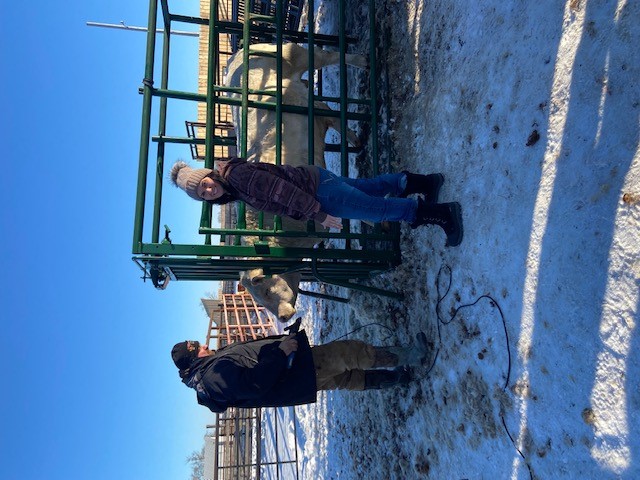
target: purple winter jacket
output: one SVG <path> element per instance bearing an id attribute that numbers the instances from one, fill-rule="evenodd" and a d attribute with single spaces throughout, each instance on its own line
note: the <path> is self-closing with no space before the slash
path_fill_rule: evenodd
<path id="1" fill-rule="evenodd" d="M 321 223 L 326 219 L 327 214 L 321 211 L 321 206 L 315 196 L 318 187 L 319 177 L 318 167 L 312 165 L 295 167 L 286 165 L 277 166 L 272 164 L 260 162 L 248 162 L 243 159 L 235 158 L 220 167 L 220 174 L 235 191 L 236 197 L 258 210 L 269 212 L 280 215 L 285 215 L 297 220 L 314 220 Z"/>

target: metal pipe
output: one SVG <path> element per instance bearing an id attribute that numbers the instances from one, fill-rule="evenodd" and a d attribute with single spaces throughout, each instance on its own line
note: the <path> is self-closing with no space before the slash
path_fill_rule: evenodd
<path id="1" fill-rule="evenodd" d="M 347 94 L 347 83 L 346 50 L 347 46 L 345 33 L 346 19 L 346 9 L 345 0 L 340 0 L 339 5 L 339 80 L 340 106 L 340 123 L 342 131 L 340 145 L 341 149 L 340 153 L 341 163 L 341 176 L 349 177 L 349 157 L 347 139 L 347 115 L 348 109 Z M 350 219 L 343 219 L 343 225 L 349 232 L 351 224 Z M 345 249 L 350 250 L 352 246 L 350 239 L 346 239 L 345 245 Z M 373 134 L 375 137 L 375 130 Z"/>
<path id="2" fill-rule="evenodd" d="M 210 9 L 209 14 L 214 23 L 209 25 L 209 35 L 207 49 L 208 57 L 207 74 L 206 115 L 205 146 L 205 167 L 212 169 L 214 166 L 214 147 L 215 113 L 216 99 L 213 79 L 215 79 L 218 67 L 218 57 L 219 43 L 217 22 L 218 4 L 218 0 L 213 0 L 210 4 Z M 200 226 L 211 226 L 212 210 L 212 206 L 207 202 L 203 202 L 201 211 Z M 211 238 L 208 234 L 205 238 L 205 245 L 211 245 Z"/>
<path id="3" fill-rule="evenodd" d="M 316 258 L 362 260 L 376 260 L 393 256 L 393 252 L 378 251 L 374 252 L 365 250 L 319 249 L 313 249 L 294 247 L 270 246 L 269 253 L 258 253 L 255 246 L 198 245 L 186 244 L 160 244 L 143 243 L 139 246 L 139 250 L 142 254 L 157 255 L 184 255 L 208 257 L 222 256 L 241 257 L 256 257 L 273 258 L 281 260 L 295 258 Z M 210 259 L 202 259 L 205 264 L 209 263 Z"/>
<path id="4" fill-rule="evenodd" d="M 215 124 L 215 107 L 217 99 L 215 93 L 215 85 L 213 80 L 216 76 L 219 60 L 217 54 L 219 48 L 217 22 L 218 5 L 218 1 L 215 0 L 210 3 L 210 16 L 213 20 L 213 25 L 210 24 L 208 44 L 208 60 L 207 81 L 206 110 L 206 137 L 205 168 L 213 168 L 213 139 Z"/>
<path id="5" fill-rule="evenodd" d="M 159 97 L 165 97 L 192 101 L 201 102 L 206 102 L 207 95 L 173 90 L 153 89 L 153 95 Z M 248 108 L 257 108 L 270 110 L 274 111 L 276 107 L 275 103 L 271 102 L 255 101 L 248 101 Z M 308 107 L 297 106 L 284 104 L 282 107 L 284 112 L 304 115 L 308 115 Z M 221 96 L 217 98 L 217 103 L 235 106 L 241 106 L 243 102 L 239 99 Z M 338 117 L 342 114 L 337 111 L 326 109 L 316 109 L 314 115 L 319 116 Z M 370 119 L 370 115 L 351 112 L 346 112 L 347 119 L 352 120 L 366 121 Z M 216 88 L 215 90 L 224 91 Z"/>
<path id="6" fill-rule="evenodd" d="M 164 168 L 165 142 L 159 142 L 157 149 L 156 170 L 154 203 L 152 227 L 152 243 L 159 243 L 162 196 L 163 176 Z M 163 38 L 163 49 L 161 71 L 161 89 L 168 89 L 170 46 L 170 35 L 171 27 L 166 0 L 162 0 L 161 3 L 165 28 Z M 167 98 L 160 98 L 158 137 L 162 137 L 166 134 L 167 114 Z"/>
<path id="7" fill-rule="evenodd" d="M 119 24 L 112 24 L 96 22 L 92 22 L 88 21 L 85 25 L 89 26 L 107 28 L 140 32 L 148 32 L 148 28 L 146 27 L 131 26 L 125 25 L 123 21 Z M 175 35 L 195 37 L 199 37 L 199 33 L 186 31 L 171 30 L 170 33 L 171 35 Z M 156 34 L 164 34 L 164 29 L 156 29 Z"/>
<path id="8" fill-rule="evenodd" d="M 206 140 L 203 138 L 181 137 L 163 136 L 153 136 L 152 139 L 153 142 L 161 143 L 182 144 L 205 145 Z M 231 146 L 235 146 L 235 141 L 233 137 L 215 136 L 214 134 L 213 139 L 213 145 Z"/>
<path id="9" fill-rule="evenodd" d="M 251 236 L 266 236 L 294 238 L 304 238 L 308 237 L 327 238 L 353 239 L 372 240 L 393 240 L 390 235 L 382 233 L 349 233 L 337 232 L 295 231 L 276 229 L 230 229 L 218 228 L 200 227 L 199 234 L 226 235 Z"/>
<path id="10" fill-rule="evenodd" d="M 283 60 L 282 56 L 283 34 L 283 11 L 282 13 L 283 2 L 276 2 L 275 18 L 276 22 L 276 71 L 277 75 L 276 84 L 276 165 L 282 165 L 282 129 L 283 113 L 282 109 L 283 101 L 283 93 L 282 64 Z M 282 228 L 282 218 L 278 215 L 274 217 L 274 226 L 277 230 Z M 261 213 L 260 220 L 261 229 L 263 225 L 263 216 Z"/>
<path id="11" fill-rule="evenodd" d="M 315 70 L 314 66 L 315 30 L 315 22 L 314 13 L 315 7 L 314 0 L 308 0 L 308 33 L 307 37 L 308 47 L 308 104 L 307 108 L 308 120 L 308 164 L 312 165 L 314 161 L 315 140 L 314 136 L 315 110 L 315 89 L 314 80 Z"/>
<path id="12" fill-rule="evenodd" d="M 141 253 L 140 249 L 142 245 L 143 225 L 148 162 L 152 99 L 153 91 L 153 78 L 155 47 L 155 34 L 157 19 L 157 0 L 150 0 L 149 5 L 149 16 L 147 38 L 145 69 L 145 76 L 143 82 L 143 107 L 141 131 L 141 139 L 139 155 L 138 180 L 137 187 L 135 213 L 134 218 L 133 253 Z"/>
<path id="13" fill-rule="evenodd" d="M 375 15 L 370 13 L 369 19 L 370 23 L 369 25 L 370 33 L 369 49 L 370 67 L 369 73 L 370 81 L 370 96 L 371 104 L 370 108 L 371 118 L 371 155 L 373 166 L 373 175 L 376 176 L 379 174 L 378 138 L 378 121 L 377 84 L 376 47 L 375 43 L 376 35 L 376 28 Z M 369 0 L 369 6 L 370 12 L 375 12 L 375 0 Z"/>
<path id="14" fill-rule="evenodd" d="M 340 281 L 334 278 L 328 277 L 319 272 L 317 259 L 312 259 L 312 270 L 314 275 L 319 281 L 349 288 L 357 289 L 361 291 L 387 297 L 402 300 L 405 295 L 401 292 L 394 292 L 360 284 L 355 284 L 348 281 Z"/>
<path id="15" fill-rule="evenodd" d="M 241 95 L 240 107 L 241 105 L 240 118 L 241 131 L 237 133 L 239 139 L 240 155 L 243 159 L 247 157 L 247 144 L 248 116 L 249 100 L 248 96 L 249 82 L 249 63 L 251 30 L 251 7 L 253 2 L 250 0 L 245 0 L 245 8 L 242 28 L 243 68 L 240 87 L 243 88 Z M 244 202 L 239 202 L 237 206 L 237 224 L 238 228 L 246 228 L 246 208 Z M 236 235 L 235 242 L 236 246 L 240 244 L 240 238 Z"/>
<path id="16" fill-rule="evenodd" d="M 340 110 L 341 114 L 340 119 L 340 125 L 342 133 L 341 138 L 341 176 L 349 177 L 349 165 L 347 147 L 347 115 L 348 110 L 347 95 L 347 79 L 346 56 L 346 48 L 347 48 L 345 31 L 346 19 L 346 11 L 345 0 L 340 0 L 339 5 L 339 80 Z M 348 244 L 346 248 L 351 248 Z M 375 137 L 375 132 L 372 133 Z"/>

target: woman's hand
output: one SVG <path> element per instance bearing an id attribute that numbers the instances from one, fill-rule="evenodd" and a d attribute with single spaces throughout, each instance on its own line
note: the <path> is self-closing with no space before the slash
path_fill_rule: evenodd
<path id="1" fill-rule="evenodd" d="M 280 343 L 279 347 L 285 354 L 287 356 L 293 352 L 297 351 L 298 347 L 298 343 L 295 337 L 295 333 L 285 339 Z"/>
<path id="2" fill-rule="evenodd" d="M 340 230 L 342 229 L 342 219 L 337 217 L 334 217 L 328 214 L 327 214 L 326 218 L 321 224 L 326 228 L 334 228 Z"/>

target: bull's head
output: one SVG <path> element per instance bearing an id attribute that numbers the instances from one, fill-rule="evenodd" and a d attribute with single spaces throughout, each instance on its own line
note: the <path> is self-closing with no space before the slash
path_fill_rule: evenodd
<path id="1" fill-rule="evenodd" d="M 287 273 L 280 275 L 266 276 L 262 269 L 255 269 L 240 273 L 240 282 L 252 296 L 255 302 L 263 306 L 277 317 L 280 322 L 287 322 L 296 313 L 295 304 L 297 299 L 299 288 L 299 283 L 302 276 L 298 273 Z"/>

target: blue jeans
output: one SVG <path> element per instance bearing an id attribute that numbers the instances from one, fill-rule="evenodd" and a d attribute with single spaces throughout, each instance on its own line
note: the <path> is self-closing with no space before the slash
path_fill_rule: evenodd
<path id="1" fill-rule="evenodd" d="M 338 176 L 327 170 L 319 168 L 319 185 L 315 196 L 321 205 L 322 211 L 336 217 L 376 222 L 385 221 L 401 221 L 414 222 L 416 215 L 417 201 L 409 198 L 383 198 L 388 194 L 399 195 L 406 189 L 406 177 L 403 173 L 385 174 L 369 179 L 362 178 L 356 179 Z"/>

